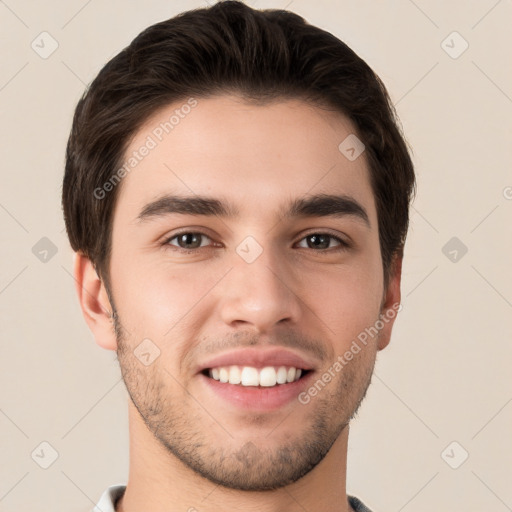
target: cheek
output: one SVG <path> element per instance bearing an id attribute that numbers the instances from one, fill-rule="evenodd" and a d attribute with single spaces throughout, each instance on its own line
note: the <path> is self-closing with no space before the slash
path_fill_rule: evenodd
<path id="1" fill-rule="evenodd" d="M 150 265 L 141 258 L 126 258 L 119 262 L 112 274 L 116 286 L 114 294 L 120 318 L 125 323 L 133 338 L 147 338 L 158 340 L 180 339 L 191 320 L 197 320 L 197 316 L 202 312 L 204 305 L 201 301 L 210 291 L 223 275 L 223 269 L 207 266 L 198 272 L 198 266 L 188 265 L 171 265 L 163 261 L 154 261 Z"/>
<path id="2" fill-rule="evenodd" d="M 378 318 L 383 289 L 382 280 L 382 270 L 379 260 L 375 263 L 369 261 L 316 273 L 312 272 L 308 273 L 304 279 L 301 295 L 309 307 L 321 321 L 321 327 L 324 331 L 326 336 L 332 340 L 333 347 L 337 352 L 344 351 L 359 334 L 374 324 Z"/>

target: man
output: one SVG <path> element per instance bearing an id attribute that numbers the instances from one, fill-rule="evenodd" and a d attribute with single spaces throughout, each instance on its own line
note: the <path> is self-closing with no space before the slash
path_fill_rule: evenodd
<path id="1" fill-rule="evenodd" d="M 290 12 L 274 10 L 257 11 L 239 2 L 225 1 L 208 8 L 191 11 L 148 28 L 103 68 L 77 105 L 67 150 L 62 204 L 68 235 L 74 251 L 76 286 L 84 317 L 100 347 L 116 351 L 129 397 L 130 463 L 128 484 L 109 486 L 94 510 L 126 512 L 223 511 L 368 511 L 367 506 L 346 492 L 346 460 L 349 426 L 369 386 L 377 352 L 387 346 L 400 300 L 401 262 L 408 224 L 408 207 L 414 191 L 414 169 L 384 86 L 366 63 L 338 39 Z"/>

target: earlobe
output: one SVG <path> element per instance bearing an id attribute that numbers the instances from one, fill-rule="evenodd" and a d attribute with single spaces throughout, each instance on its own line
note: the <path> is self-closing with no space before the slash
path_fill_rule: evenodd
<path id="1" fill-rule="evenodd" d="M 109 350 L 117 350 L 117 344 L 112 317 L 112 308 L 104 284 L 99 277 L 90 259 L 82 253 L 76 252 L 74 258 L 74 269 L 75 287 L 84 318 L 95 338 L 97 344 L 102 347 Z"/>
<path id="2" fill-rule="evenodd" d="M 391 272 L 389 281 L 383 301 L 380 317 L 384 327 L 380 330 L 377 345 L 378 350 L 382 350 L 389 344 L 393 325 L 398 312 L 401 307 L 400 303 L 401 299 L 401 284 L 402 262 L 402 252 L 398 251 L 393 258 L 391 266 Z"/>

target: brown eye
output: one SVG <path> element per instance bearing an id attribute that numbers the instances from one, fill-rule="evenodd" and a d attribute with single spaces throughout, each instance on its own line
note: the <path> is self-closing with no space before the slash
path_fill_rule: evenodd
<path id="1" fill-rule="evenodd" d="M 208 245 L 203 243 L 204 239 L 210 240 L 207 236 L 202 233 L 196 232 L 184 232 L 186 233 L 181 233 L 172 237 L 167 240 L 167 244 L 187 250 L 196 249 L 203 246 Z M 176 239 L 177 243 L 171 243 Z"/>
<path id="2" fill-rule="evenodd" d="M 339 238 L 329 234 L 321 233 L 315 233 L 306 236 L 299 242 L 299 246 L 306 248 L 314 249 L 323 250 L 328 249 L 334 247 L 345 247 L 348 245 Z M 306 241 L 306 247 L 304 245 L 300 245 L 304 241 Z M 332 241 L 336 242 L 331 245 Z"/>

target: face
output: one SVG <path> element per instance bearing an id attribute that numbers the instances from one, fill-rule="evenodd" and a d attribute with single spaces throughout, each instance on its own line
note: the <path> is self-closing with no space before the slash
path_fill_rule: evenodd
<path id="1" fill-rule="evenodd" d="M 123 177 L 113 220 L 110 299 L 116 315 L 118 356 L 126 387 L 142 421 L 168 454 L 211 481 L 232 488 L 250 490 L 275 489 L 300 479 L 324 458 L 357 409 L 369 384 L 377 351 L 388 343 L 392 320 L 347 356 L 354 344 L 400 296 L 396 278 L 384 289 L 376 210 L 364 153 L 352 162 L 337 146 L 356 130 L 343 115 L 315 108 L 297 100 L 284 100 L 264 106 L 252 106 L 233 96 L 221 96 L 197 101 L 193 108 L 182 108 L 185 102 L 161 110 L 135 135 L 126 154 L 127 159 L 137 152 L 137 164 Z M 171 130 L 165 123 L 180 109 Z"/>

